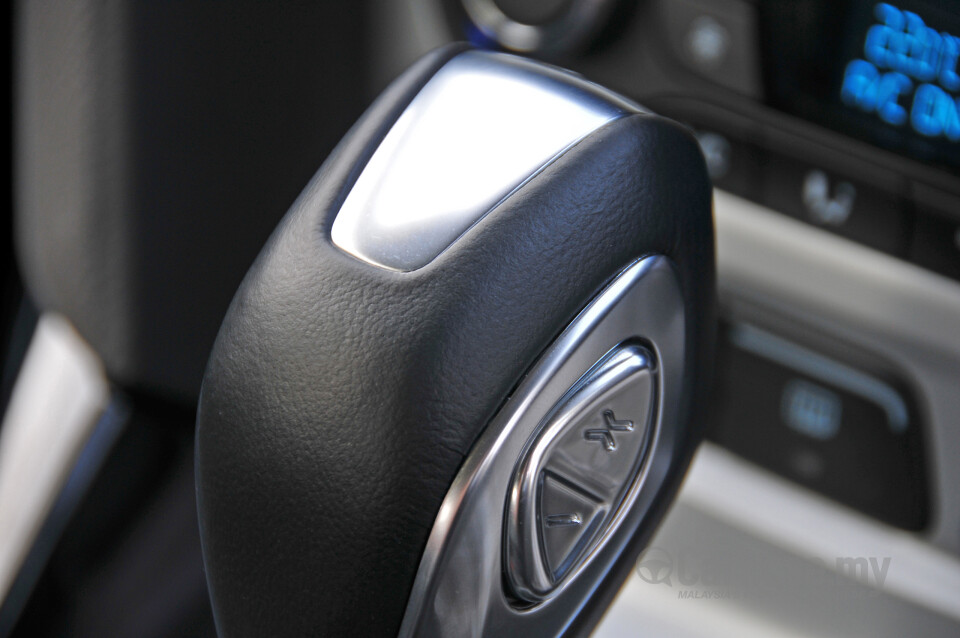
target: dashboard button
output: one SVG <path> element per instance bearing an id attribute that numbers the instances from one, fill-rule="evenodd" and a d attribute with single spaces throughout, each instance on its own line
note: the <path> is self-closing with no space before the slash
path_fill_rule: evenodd
<path id="1" fill-rule="evenodd" d="M 903 256 L 906 250 L 908 227 L 901 181 L 897 176 L 878 169 L 868 178 L 855 172 L 849 159 L 826 153 L 827 161 L 821 162 L 797 159 L 782 152 L 770 153 L 765 165 L 762 203 L 778 211 L 839 234 L 858 242 L 896 256 Z"/>
<path id="2" fill-rule="evenodd" d="M 548 414 L 520 460 L 507 499 L 506 571 L 514 592 L 523 599 L 534 602 L 548 598 L 564 579 L 584 561 L 616 519 L 616 513 L 636 481 L 648 452 L 655 422 L 656 373 L 651 353 L 639 345 L 617 347 L 582 376 Z"/>
<path id="3" fill-rule="evenodd" d="M 549 472 L 543 472 L 540 499 L 540 532 L 544 551 L 550 571 L 556 581 L 563 577 L 581 548 L 590 541 L 596 529 L 597 516 L 601 511 L 601 503 L 578 487 Z"/>
<path id="4" fill-rule="evenodd" d="M 661 3 L 666 29 L 674 54 L 692 71 L 721 86 L 751 97 L 759 97 L 761 93 L 759 54 L 760 50 L 757 24 L 756 7 L 742 0 L 669 0 Z"/>

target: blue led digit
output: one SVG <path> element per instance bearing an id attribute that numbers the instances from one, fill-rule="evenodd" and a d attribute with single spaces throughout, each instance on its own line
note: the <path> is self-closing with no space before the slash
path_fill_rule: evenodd
<path id="1" fill-rule="evenodd" d="M 896 63 L 897 50 L 902 39 L 901 34 L 884 25 L 872 25 L 868 31 L 864 48 L 865 58 L 880 68 L 888 68 Z"/>
<path id="2" fill-rule="evenodd" d="M 957 92 L 960 88 L 960 77 L 957 72 L 958 62 L 958 58 L 960 58 L 960 39 L 954 36 L 944 33 L 942 36 L 942 43 L 940 63 L 938 77 L 939 83 L 947 90 Z"/>
<path id="3" fill-rule="evenodd" d="M 937 73 L 941 51 L 942 38 L 936 31 L 926 26 L 922 18 L 916 14 L 909 12 L 904 12 L 907 19 L 907 45 L 906 50 L 907 68 L 902 70 L 917 80 L 925 82 L 935 80 Z"/>
<path id="4" fill-rule="evenodd" d="M 875 15 L 880 24 L 869 27 L 864 47 L 865 58 L 880 68 L 893 68 L 902 54 L 904 43 L 903 30 L 905 21 L 902 13 L 894 7 L 885 3 L 881 3 L 875 6 Z"/>
<path id="5" fill-rule="evenodd" d="M 916 131 L 926 136 L 938 136 L 942 128 L 936 115 L 936 107 L 938 95 L 936 88 L 932 85 L 926 84 L 920 86 L 916 92 L 911 110 L 911 124 Z"/>
<path id="6" fill-rule="evenodd" d="M 850 62 L 847 66 L 841 91 L 841 100 L 851 106 L 856 106 L 867 111 L 871 111 L 876 107 L 877 99 L 878 78 L 879 74 L 875 66 L 869 62 L 857 59 Z"/>
<path id="7" fill-rule="evenodd" d="M 942 135 L 951 141 L 960 141 L 960 103 L 938 86 L 931 84 L 922 84 L 916 91 L 911 109 L 911 123 L 916 131 L 928 137 L 936 137 Z"/>
<path id="8" fill-rule="evenodd" d="M 874 14 L 876 18 L 880 23 L 885 25 L 896 31 L 900 31 L 904 29 L 905 23 L 905 19 L 903 13 L 895 7 L 887 3 L 878 3 L 875 8 Z"/>
<path id="9" fill-rule="evenodd" d="M 907 94 L 912 90 L 913 85 L 910 79 L 901 73 L 891 72 L 883 75 L 880 80 L 877 92 L 877 114 L 885 121 L 893 125 L 900 125 L 907 121 L 907 111 L 898 102 L 901 95 Z"/>

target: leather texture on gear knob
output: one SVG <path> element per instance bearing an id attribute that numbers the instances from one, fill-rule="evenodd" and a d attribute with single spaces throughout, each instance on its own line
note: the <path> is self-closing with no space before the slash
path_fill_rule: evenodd
<path id="1" fill-rule="evenodd" d="M 714 264 L 709 182 L 697 144 L 682 127 L 651 114 L 629 115 L 598 129 L 533 178 L 425 267 L 405 274 L 377 268 L 347 255 L 331 243 L 330 230 L 340 205 L 365 162 L 405 106 L 436 70 L 462 49 L 448 48 L 428 56 L 395 82 L 351 130 L 287 214 L 243 282 L 224 321 L 206 371 L 198 419 L 198 491 L 205 561 L 218 628 L 222 636 L 396 635 L 423 549 L 444 495 L 472 444 L 546 346 L 611 278 L 640 256 L 663 253 L 678 266 L 687 310 L 687 420 L 703 401 L 714 316 Z"/>

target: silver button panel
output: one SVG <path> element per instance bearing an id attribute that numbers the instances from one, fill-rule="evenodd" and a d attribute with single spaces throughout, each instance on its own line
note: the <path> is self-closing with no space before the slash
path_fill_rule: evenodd
<path id="1" fill-rule="evenodd" d="M 651 353 L 637 344 L 616 347 L 581 377 L 549 413 L 527 446 L 514 477 L 508 497 L 505 557 L 508 578 L 514 595 L 529 602 L 538 602 L 547 598 L 574 568 L 588 559 L 591 551 L 610 529 L 620 505 L 643 465 L 655 421 L 656 375 Z"/>
<path id="2" fill-rule="evenodd" d="M 475 443 L 446 495 L 428 539 L 399 634 L 405 638 L 438 638 L 442 636 L 555 636 L 567 633 L 583 610 L 582 604 L 625 555 L 632 555 L 650 538 L 663 513 L 663 495 L 671 493 L 686 465 L 685 449 L 694 425 L 685 420 L 684 363 L 688 354 L 684 299 L 677 272 L 669 259 L 654 254 L 631 263 L 586 306 L 543 353 Z M 643 344 L 638 353 L 647 361 L 651 393 L 646 420 L 640 391 L 631 403 L 611 394 L 614 419 L 634 421 L 634 431 L 610 430 L 616 447 L 607 460 L 623 455 L 634 432 L 646 438 L 637 456 L 639 471 L 625 481 L 625 490 L 593 511 L 600 495 L 580 477 L 561 475 L 552 453 L 541 456 L 546 462 L 525 474 L 549 467 L 540 491 L 525 489 L 517 480 L 519 468 L 547 449 L 542 443 L 581 390 L 601 378 L 624 346 Z M 539 595 L 530 587 L 522 598 L 517 584 L 533 580 L 524 575 L 538 560 L 545 587 Z M 597 432 L 576 442 L 599 448 L 606 437 Z M 552 538 L 547 548 L 540 543 L 548 523 Z M 602 409 L 594 422 L 587 430 L 600 429 Z M 512 495 L 527 494 L 524 508 Z"/>

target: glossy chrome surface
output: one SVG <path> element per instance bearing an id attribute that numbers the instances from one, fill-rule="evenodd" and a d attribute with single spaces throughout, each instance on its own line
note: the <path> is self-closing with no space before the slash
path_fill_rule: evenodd
<path id="1" fill-rule="evenodd" d="M 576 570 L 605 533 L 612 531 L 609 526 L 641 466 L 655 423 L 654 405 L 656 376 L 649 352 L 640 346 L 631 344 L 611 351 L 579 379 L 534 435 L 513 480 L 508 497 L 506 528 L 505 569 L 513 594 L 529 603 L 548 599 L 563 579 Z"/>
<path id="2" fill-rule="evenodd" d="M 580 613 L 599 582 L 637 534 L 650 533 L 657 522 L 646 515 L 664 481 L 676 471 L 683 374 L 685 327 L 683 299 L 676 274 L 668 259 L 655 256 L 642 259 L 624 270 L 565 330 L 539 360 L 474 446 L 441 506 L 421 562 L 401 628 L 400 636 L 487 636 L 492 635 L 555 636 L 561 634 Z M 504 510 L 518 460 L 545 418 L 583 374 L 614 349 L 633 342 L 644 343 L 657 363 L 658 386 L 655 401 L 658 423 L 649 442 L 648 458 L 613 518 L 610 529 L 585 556 L 580 566 L 563 579 L 548 600 L 523 607 L 504 590 L 503 567 L 504 545 Z"/>
<path id="3" fill-rule="evenodd" d="M 641 109 L 575 75 L 545 65 L 504 54 L 473 51 L 460 54 L 443 66 L 426 84 L 394 124 L 368 162 L 345 199 L 332 227 L 332 242 L 346 252 L 373 265 L 396 271 L 411 271 L 428 264 L 508 196 L 587 135 L 611 121 Z"/>
<path id="4" fill-rule="evenodd" d="M 571 50 L 586 44 L 589 39 L 602 25 L 614 4 L 609 0 L 573 0 L 553 20 L 535 25 L 522 23 L 510 17 L 492 0 L 461 0 L 467 14 L 481 32 L 507 49 L 523 53 L 551 53 Z"/>
<path id="5" fill-rule="evenodd" d="M 749 324 L 739 323 L 733 327 L 730 337 L 733 344 L 742 349 L 792 369 L 834 385 L 880 406 L 886 412 L 889 428 L 898 433 L 907 430 L 909 416 L 907 407 L 901 395 L 888 384 L 866 373 L 836 361 Z"/>
<path id="6" fill-rule="evenodd" d="M 65 318 L 58 315 L 44 313 L 40 318 L 18 377 L 0 431 L 0 600 L 5 598 L 73 467 L 75 460 L 91 435 L 109 401 L 110 389 L 101 361 Z"/>

